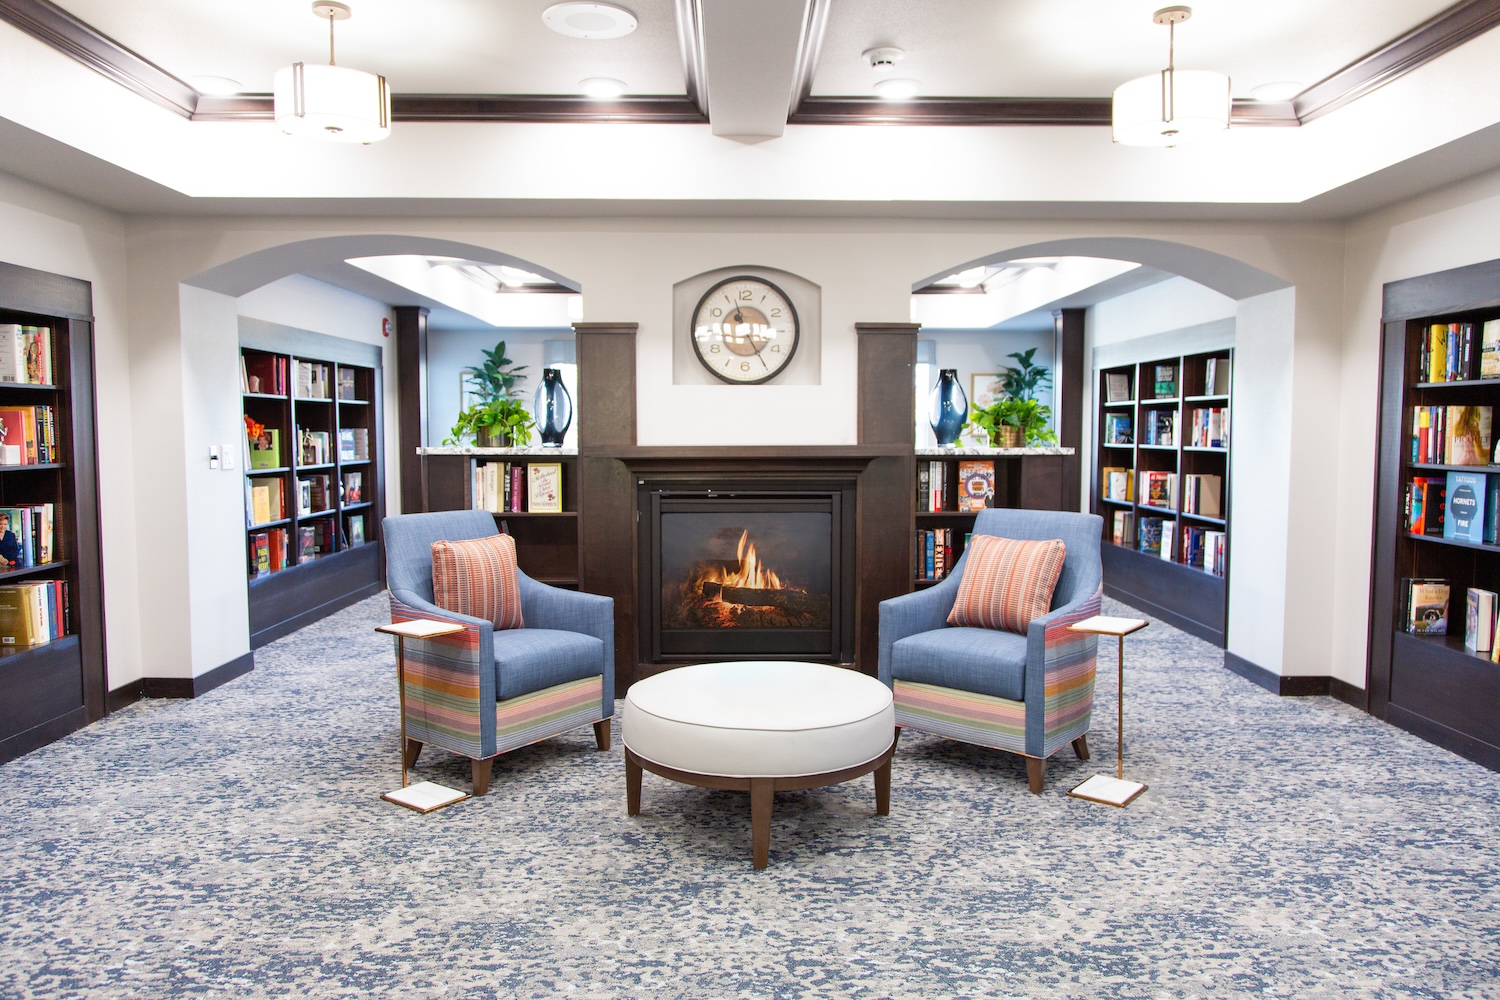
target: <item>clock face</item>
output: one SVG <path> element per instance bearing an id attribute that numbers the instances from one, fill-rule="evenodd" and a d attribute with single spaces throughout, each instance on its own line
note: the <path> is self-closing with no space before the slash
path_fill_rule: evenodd
<path id="1" fill-rule="evenodd" d="M 701 363 L 720 380 L 736 384 L 754 384 L 766 382 L 781 372 L 792 359 L 799 338 L 799 320 L 790 299 L 780 288 L 765 279 L 738 275 L 721 281 L 710 289 L 699 302 L 692 316 L 691 335 L 695 352 Z"/>

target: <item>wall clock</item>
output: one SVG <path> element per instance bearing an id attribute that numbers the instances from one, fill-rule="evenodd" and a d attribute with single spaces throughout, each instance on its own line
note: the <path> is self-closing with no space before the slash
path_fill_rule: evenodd
<path id="1" fill-rule="evenodd" d="M 699 301 L 692 314 L 690 334 L 696 356 L 706 369 L 721 380 L 733 384 L 756 384 L 768 381 L 784 370 L 791 361 L 797 347 L 800 331 L 798 316 L 787 294 L 774 283 L 759 277 L 741 275 L 727 278 L 712 286 Z"/>

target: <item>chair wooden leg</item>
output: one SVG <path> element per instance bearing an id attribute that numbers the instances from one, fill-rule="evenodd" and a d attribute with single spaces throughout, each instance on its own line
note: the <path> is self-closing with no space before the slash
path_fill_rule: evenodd
<path id="1" fill-rule="evenodd" d="M 766 868 L 768 864 L 771 818 L 774 800 L 774 778 L 768 777 L 761 778 L 751 777 L 750 784 L 752 831 L 752 849 L 753 867 L 757 870 Z"/>
<path id="2" fill-rule="evenodd" d="M 874 771 L 874 780 L 877 814 L 884 816 L 890 814 L 890 800 L 891 762 L 889 761 Z"/>
<path id="3" fill-rule="evenodd" d="M 627 814 L 632 817 L 640 814 L 642 778 L 642 768 L 628 747 L 625 752 L 627 803 Z"/>
<path id="4" fill-rule="evenodd" d="M 404 752 L 404 765 L 408 770 L 415 766 L 419 755 L 424 745 L 423 742 L 413 739 L 407 739 Z"/>
<path id="5" fill-rule="evenodd" d="M 473 785 L 473 795 L 477 797 L 487 794 L 490 783 L 494 758 L 480 760 L 472 760 L 471 765 Z"/>
<path id="6" fill-rule="evenodd" d="M 1090 759 L 1090 755 L 1086 740 L 1086 733 L 1072 741 L 1072 745 L 1079 760 L 1086 761 Z"/>
<path id="7" fill-rule="evenodd" d="M 597 748 L 602 751 L 606 751 L 610 749 L 611 736 L 611 719 L 604 719 L 593 724 Z"/>
<path id="8" fill-rule="evenodd" d="M 1026 761 L 1029 789 L 1033 794 L 1040 794 L 1043 789 L 1046 765 L 1045 759 L 1040 758 L 1026 757 Z"/>

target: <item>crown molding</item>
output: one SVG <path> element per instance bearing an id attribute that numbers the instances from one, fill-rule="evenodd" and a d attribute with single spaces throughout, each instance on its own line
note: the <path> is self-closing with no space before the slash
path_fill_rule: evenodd
<path id="1" fill-rule="evenodd" d="M 47 0 L 0 0 L 0 19 L 45 44 L 158 105 L 184 117 L 191 117 L 195 110 L 198 96 L 193 88 Z"/>
<path id="2" fill-rule="evenodd" d="M 897 103 L 862 97 L 811 97 L 809 92 L 828 17 L 829 0 L 812 0 L 799 58 L 795 105 L 787 123 L 800 125 L 1101 126 L 1110 124 L 1110 98 L 931 98 Z M 392 96 L 392 120 L 431 122 L 650 123 L 704 124 L 707 120 L 699 0 L 676 0 L 687 96 L 636 97 L 607 102 L 572 96 L 409 94 Z M 1235 126 L 1296 126 L 1336 110 L 1500 25 L 1500 0 L 1463 0 L 1303 91 L 1290 102 L 1235 101 L 1231 120 Z M 162 107 L 195 121 L 265 121 L 272 117 L 269 95 L 207 96 L 47 0 L 0 0 L 1 20 Z"/>
<path id="3" fill-rule="evenodd" d="M 392 121 L 397 122 L 526 122 L 604 124 L 704 124 L 708 120 L 696 106 L 685 97 L 645 96 L 603 101 L 578 96 L 511 95 L 392 94 Z M 269 121 L 274 119 L 272 95 L 259 94 L 224 97 L 199 96 L 195 112 L 190 116 L 193 121 Z"/>

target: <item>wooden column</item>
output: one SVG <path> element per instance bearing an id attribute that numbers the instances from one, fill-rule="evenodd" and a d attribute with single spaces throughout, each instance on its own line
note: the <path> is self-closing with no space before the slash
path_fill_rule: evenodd
<path id="1" fill-rule="evenodd" d="M 616 695 L 621 697 L 635 678 L 637 665 L 637 610 L 635 588 L 635 494 L 629 471 L 618 456 L 636 446 L 636 323 L 575 323 L 578 364 L 578 399 L 574 402 L 578 424 L 580 497 L 579 502 L 580 590 L 612 597 L 615 602 Z"/>
<path id="2" fill-rule="evenodd" d="M 426 442 L 427 422 L 427 307 L 396 306 L 396 333 L 398 413 L 397 443 L 400 460 L 399 499 L 402 514 L 428 510 L 425 485 L 425 459 L 416 453 Z"/>
<path id="3" fill-rule="evenodd" d="M 1075 449 L 1074 455 L 1062 458 L 1061 493 L 1057 509 L 1067 511 L 1081 510 L 1082 429 L 1085 418 L 1084 410 L 1086 369 L 1084 355 L 1084 328 L 1085 310 L 1080 307 L 1054 311 L 1055 354 L 1054 375 L 1054 411 L 1058 416 L 1059 445 Z"/>
<path id="4" fill-rule="evenodd" d="M 892 451 L 871 461 L 859 478 L 857 563 L 860 580 L 855 635 L 857 664 L 862 673 L 877 674 L 879 602 L 909 592 L 913 570 L 911 563 L 915 479 L 914 438 L 916 340 L 919 323 L 857 323 L 858 444 Z"/>

